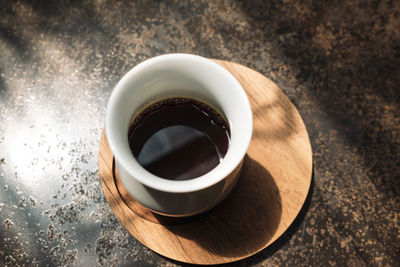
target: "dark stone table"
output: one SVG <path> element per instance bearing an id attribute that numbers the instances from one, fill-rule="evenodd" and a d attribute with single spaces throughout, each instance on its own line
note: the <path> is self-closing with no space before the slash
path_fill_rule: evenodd
<path id="1" fill-rule="evenodd" d="M 84 1 L 0 1 L 0 265 L 52 266 L 69 265 L 83 266 L 104 265 L 150 265 L 171 266 L 179 264 L 157 255 L 140 244 L 124 229 L 110 210 L 100 187 L 97 168 L 98 145 L 104 122 L 105 108 L 112 89 L 123 74 L 138 63 L 153 56 L 173 52 L 183 52 L 232 61 L 251 67 L 269 77 L 288 95 L 300 112 L 308 129 L 313 149 L 314 165 L 313 183 L 309 197 L 301 213 L 285 235 L 271 246 L 251 258 L 241 261 L 237 265 L 318 266 L 340 265 L 349 266 L 400 266 L 400 1 L 234 1 Z"/>

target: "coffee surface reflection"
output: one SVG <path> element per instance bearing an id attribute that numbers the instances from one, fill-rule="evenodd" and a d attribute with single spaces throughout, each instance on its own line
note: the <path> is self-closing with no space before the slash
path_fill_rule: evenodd
<path id="1" fill-rule="evenodd" d="M 129 143 L 132 153 L 140 164 L 148 171 L 162 178 L 174 180 L 186 180 L 198 177 L 210 171 L 219 164 L 227 152 L 230 140 L 230 129 L 223 116 L 210 106 L 202 102 L 193 99 L 180 97 L 178 98 L 170 98 L 159 101 L 146 108 L 134 118 L 128 133 Z"/>

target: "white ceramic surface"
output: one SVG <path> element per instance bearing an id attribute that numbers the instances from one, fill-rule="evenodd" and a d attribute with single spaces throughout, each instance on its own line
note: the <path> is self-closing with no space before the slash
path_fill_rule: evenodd
<path id="1" fill-rule="evenodd" d="M 170 216 L 188 216 L 203 212 L 215 206 L 229 194 L 237 180 L 241 165 L 252 137 L 252 112 L 245 92 L 233 75 L 221 66 L 208 59 L 198 56 L 186 54 L 168 54 L 149 59 L 141 63 L 129 71 L 118 83 L 112 93 L 107 107 L 106 118 L 106 133 L 108 142 L 115 157 L 117 169 L 122 182 L 130 194 L 143 205 L 158 213 Z M 128 140 L 128 130 L 130 121 L 133 115 L 140 111 L 146 106 L 157 100 L 174 96 L 192 97 L 208 103 L 216 108 L 226 116 L 231 132 L 231 142 L 227 153 L 221 163 L 211 171 L 202 176 L 184 181 L 172 181 L 155 176 L 143 168 L 135 159 L 130 150 Z"/>

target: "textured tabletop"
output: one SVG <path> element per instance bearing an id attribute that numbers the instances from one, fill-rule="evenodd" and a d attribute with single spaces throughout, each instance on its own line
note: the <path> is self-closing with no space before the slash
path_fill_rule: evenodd
<path id="1" fill-rule="evenodd" d="M 192 53 L 207 57 L 232 61 L 253 68 L 275 82 L 297 107 L 308 129 L 313 150 L 314 169 L 312 187 L 306 203 L 298 217 L 286 233 L 271 246 L 252 257 L 238 262 L 238 266 L 256 265 L 263 266 L 400 266 L 400 1 L 394 1 L 248 1 L 60 1 L 6 1 L 0 1 L 0 265 L 52 266 L 69 265 L 140 266 L 147 265 L 170 266 L 181 265 L 156 254 L 139 243 L 121 226 L 106 202 L 98 179 L 97 156 L 107 102 L 113 87 L 126 72 L 140 62 L 153 56 L 174 52 Z"/>

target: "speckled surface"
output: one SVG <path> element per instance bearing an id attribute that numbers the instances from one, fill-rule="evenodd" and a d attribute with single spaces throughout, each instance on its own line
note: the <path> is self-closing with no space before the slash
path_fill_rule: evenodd
<path id="1" fill-rule="evenodd" d="M 234 265 L 283 266 L 400 266 L 400 1 L 233 1 L 123 1 L 0 1 L 0 265 L 53 266 L 68 265 L 141 266 L 145 265 L 174 266 L 178 263 L 159 256 L 141 245 L 118 222 L 106 202 L 100 187 L 97 169 L 97 154 L 107 101 L 113 87 L 123 74 L 138 63 L 153 56 L 171 52 L 183 52 L 232 61 L 251 67 L 273 80 L 289 97 L 302 115 L 310 135 L 314 159 L 313 185 L 307 202 L 300 216 L 286 234 L 269 248 Z"/>

